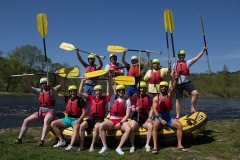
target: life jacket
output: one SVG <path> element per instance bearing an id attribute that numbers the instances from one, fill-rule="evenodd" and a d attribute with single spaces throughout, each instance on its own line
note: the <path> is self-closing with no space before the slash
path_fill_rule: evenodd
<path id="1" fill-rule="evenodd" d="M 92 105 L 90 109 L 90 117 L 97 118 L 105 118 L 105 113 L 106 111 L 104 103 L 103 105 L 103 100 L 101 97 L 100 100 L 97 104 L 95 100 L 96 98 L 95 96 L 92 102 Z"/>
<path id="2" fill-rule="evenodd" d="M 138 104 L 138 99 L 136 105 L 135 104 L 135 108 L 138 107 L 139 107 L 140 111 L 140 115 L 142 116 L 146 116 L 150 110 L 151 108 L 151 99 L 148 95 L 144 95 L 144 97 L 141 97 L 141 95 L 139 100 L 140 104 L 140 108 Z"/>
<path id="3" fill-rule="evenodd" d="M 113 105 L 110 110 L 110 114 L 111 116 L 115 116 L 124 117 L 126 115 L 126 111 L 125 104 L 127 99 L 126 98 L 124 99 L 120 102 L 117 101 L 117 99 L 114 100 Z"/>
<path id="4" fill-rule="evenodd" d="M 89 65 L 86 67 L 86 69 L 85 73 L 92 72 L 92 71 L 96 71 L 97 70 L 96 67 L 97 65 L 94 64 L 93 66 Z"/>
<path id="5" fill-rule="evenodd" d="M 68 102 L 66 108 L 66 112 L 69 116 L 73 115 L 74 116 L 78 116 L 79 114 L 79 117 L 82 113 L 82 109 L 78 107 L 78 102 L 79 98 L 76 98 L 72 101 L 71 97 L 70 99 L 69 97 Z"/>
<path id="6" fill-rule="evenodd" d="M 130 66 L 130 68 L 128 72 L 128 76 L 139 77 L 139 66 Z"/>
<path id="7" fill-rule="evenodd" d="M 41 107 L 48 106 L 55 106 L 55 100 L 53 100 L 50 96 L 50 91 L 46 91 L 44 94 L 42 89 L 39 94 L 39 97 L 38 102 L 39 106 L 43 106 Z"/>
<path id="8" fill-rule="evenodd" d="M 158 97 L 158 101 L 157 110 L 159 113 L 162 112 L 166 112 L 172 110 L 172 104 L 171 100 L 168 95 L 164 96 L 161 96 L 159 93 Z"/>
<path id="9" fill-rule="evenodd" d="M 151 72 L 151 74 L 149 79 L 149 83 L 152 84 L 159 84 L 162 80 L 163 82 L 163 79 L 160 74 L 161 70 L 160 68 L 159 70 L 158 70 L 155 72 L 154 73 L 152 69 Z"/>
<path id="10" fill-rule="evenodd" d="M 178 61 L 177 62 L 176 69 L 178 74 L 179 72 L 179 75 L 189 75 L 189 68 L 188 70 L 186 61 L 182 62 Z"/>
<path id="11" fill-rule="evenodd" d="M 121 70 L 117 68 L 119 68 L 119 63 L 116 63 L 116 65 L 114 65 L 110 63 L 109 65 L 109 69 L 114 68 L 115 71 L 118 71 L 116 72 L 115 73 L 115 77 L 116 77 L 120 75 L 119 71 Z"/>

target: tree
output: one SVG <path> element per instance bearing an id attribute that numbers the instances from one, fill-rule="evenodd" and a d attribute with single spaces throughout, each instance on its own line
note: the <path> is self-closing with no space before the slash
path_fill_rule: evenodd
<path id="1" fill-rule="evenodd" d="M 46 55 L 41 54 L 37 55 L 35 61 L 34 68 L 41 71 L 45 71 L 46 69 L 46 65 L 45 56 Z M 48 68 L 50 69 L 51 68 L 51 64 L 52 62 L 50 58 L 47 58 L 48 64 Z"/>
<path id="2" fill-rule="evenodd" d="M 223 69 L 222 75 L 223 74 L 224 87 L 229 87 L 230 84 L 229 73 L 227 66 L 224 64 Z"/>

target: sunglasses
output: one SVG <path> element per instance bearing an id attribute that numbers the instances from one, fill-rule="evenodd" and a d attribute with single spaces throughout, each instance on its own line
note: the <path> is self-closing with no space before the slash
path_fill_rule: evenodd
<path id="1" fill-rule="evenodd" d="M 162 86 L 164 85 L 160 86 L 160 88 L 167 88 L 169 86 Z"/>
<path id="2" fill-rule="evenodd" d="M 47 82 L 42 82 L 44 83 L 40 83 L 42 84 L 40 85 L 47 84 Z"/>
<path id="3" fill-rule="evenodd" d="M 117 92 L 119 92 L 123 91 L 124 93 L 125 89 L 118 89 Z"/>

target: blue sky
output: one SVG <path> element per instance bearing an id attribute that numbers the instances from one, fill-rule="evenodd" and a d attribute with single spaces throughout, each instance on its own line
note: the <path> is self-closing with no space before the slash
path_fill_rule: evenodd
<path id="1" fill-rule="evenodd" d="M 52 61 L 61 63 L 66 62 L 73 66 L 77 65 L 81 68 L 81 76 L 85 70 L 81 65 L 76 56 L 75 51 L 66 51 L 59 48 L 61 42 L 67 42 L 72 44 L 77 48 L 102 55 L 108 56 L 103 62 L 105 66 L 109 61 L 107 49 L 107 45 L 118 45 L 132 49 L 138 49 L 158 51 L 162 51 L 163 55 L 151 54 L 150 59 L 159 58 L 163 66 L 167 67 L 167 52 L 165 32 L 163 16 L 164 9 L 168 9 L 172 10 L 174 19 L 174 28 L 173 35 L 174 39 L 175 53 L 180 49 L 186 50 L 186 59 L 195 57 L 202 49 L 204 45 L 200 23 L 199 14 L 202 15 L 207 43 L 211 70 L 214 72 L 222 70 L 225 63 L 231 73 L 240 69 L 238 64 L 240 57 L 240 24 L 239 11 L 240 1 L 236 0 L 221 0 L 215 1 L 203 0 L 199 1 L 183 0 L 88 0 L 43 0 L 39 1 L 35 0 L 1 0 L 0 11 L 0 17 L 1 21 L 0 28 L 0 51 L 3 51 L 5 57 L 7 52 L 23 45 L 29 44 L 34 45 L 43 50 L 43 45 L 42 38 L 37 30 L 36 17 L 37 13 L 46 13 L 48 20 L 48 31 L 46 38 L 47 55 Z M 202 55 L 204 56 L 191 67 L 191 72 L 204 72 L 208 69 L 206 55 Z M 127 52 L 127 60 L 130 64 L 130 57 L 139 53 Z M 173 63 L 172 49 L 170 44 L 170 56 Z M 118 60 L 121 62 L 122 53 L 118 53 Z M 87 60 L 87 54 L 81 53 L 82 57 Z M 145 57 L 147 55 L 141 54 Z"/>

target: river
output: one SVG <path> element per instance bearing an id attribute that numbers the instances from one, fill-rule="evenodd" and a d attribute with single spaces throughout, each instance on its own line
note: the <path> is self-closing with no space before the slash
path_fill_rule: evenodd
<path id="1" fill-rule="evenodd" d="M 6 128 L 17 127 L 21 127 L 23 120 L 38 109 L 37 100 L 38 102 L 38 96 L 0 96 L 0 129 Z M 196 107 L 197 111 L 201 111 L 207 114 L 209 120 L 214 120 L 233 119 L 240 118 L 240 98 L 199 98 Z M 181 116 L 185 115 L 190 113 L 190 105 L 191 97 L 182 99 L 182 105 Z M 66 103 L 57 100 L 56 104 L 56 110 L 60 112 L 65 110 Z M 43 122 L 39 122 L 31 126 L 41 126 Z M 175 117 L 175 107 L 173 107 L 174 109 L 171 113 L 173 117 Z M 175 100 L 174 102 L 174 106 L 175 106 Z"/>

